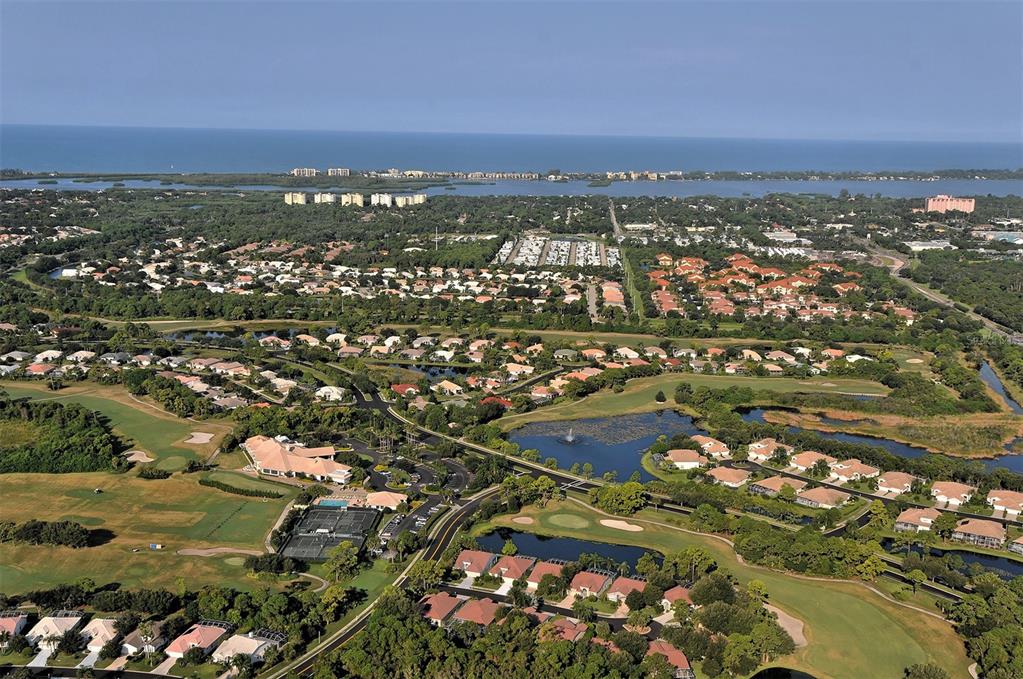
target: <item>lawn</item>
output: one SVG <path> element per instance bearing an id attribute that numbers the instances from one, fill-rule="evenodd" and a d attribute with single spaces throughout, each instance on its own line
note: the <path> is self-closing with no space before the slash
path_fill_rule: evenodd
<path id="1" fill-rule="evenodd" d="M 237 555 L 228 554 L 205 557 L 176 555 L 181 548 L 223 547 L 262 550 L 264 538 L 294 493 L 289 487 L 256 480 L 233 472 L 217 471 L 217 479 L 241 487 L 257 486 L 286 494 L 279 500 L 245 497 L 198 485 L 198 475 L 176 475 L 166 480 L 140 480 L 133 471 L 122 475 L 101 472 L 81 474 L 0 474 L 0 495 L 6 499 L 4 518 L 11 521 L 71 519 L 93 529 L 105 529 L 115 534 L 107 543 L 79 550 L 59 547 L 0 544 L 0 589 L 9 594 L 89 576 L 99 583 L 117 581 L 129 586 L 161 586 L 173 589 L 179 576 L 191 585 L 215 582 L 251 589 L 260 583 L 247 577 Z M 148 549 L 151 542 L 164 545 L 160 550 Z"/>
<path id="2" fill-rule="evenodd" d="M 665 552 L 696 545 L 709 549 L 721 566 L 743 583 L 756 578 L 766 584 L 771 603 L 804 622 L 809 645 L 779 660 L 777 665 L 805 671 L 821 679 L 902 678 L 904 667 L 917 662 L 935 662 L 957 679 L 966 679 L 969 662 L 962 643 L 948 623 L 914 609 L 889 601 L 862 584 L 822 579 L 805 579 L 739 562 L 730 545 L 711 536 L 688 533 L 663 524 L 668 515 L 645 509 L 627 521 L 644 527 L 643 532 L 626 532 L 602 526 L 599 522 L 604 517 L 590 508 L 571 501 L 553 502 L 544 510 L 529 506 L 516 516 L 528 516 L 535 521 L 530 525 L 515 523 L 510 515 L 494 517 L 493 523 L 518 530 L 613 543 L 634 545 Z"/>
<path id="3" fill-rule="evenodd" d="M 685 381 L 695 387 L 724 388 L 736 386 L 781 393 L 794 392 L 816 392 L 883 395 L 889 390 L 879 383 L 863 379 L 818 377 L 807 379 L 780 377 L 758 377 L 685 373 L 672 373 L 630 380 L 621 393 L 603 390 L 576 401 L 569 401 L 538 409 L 528 413 L 512 415 L 502 418 L 498 422 L 505 431 L 532 422 L 576 419 L 655 411 L 674 407 L 673 395 L 675 386 Z M 655 397 L 658 391 L 663 391 L 668 400 L 662 404 Z"/>
<path id="4" fill-rule="evenodd" d="M 99 385 L 87 382 L 74 384 L 54 393 L 43 384 L 4 381 L 0 385 L 12 398 L 28 398 L 78 403 L 107 417 L 116 433 L 124 438 L 130 447 L 143 450 L 156 459 L 161 469 L 176 470 L 183 468 L 188 460 L 208 458 L 233 426 L 227 421 L 213 420 L 195 422 L 180 418 L 143 399 L 135 400 L 121 387 Z M 207 444 L 190 444 L 184 442 L 195 431 L 213 433 L 215 437 Z"/>
<path id="5" fill-rule="evenodd" d="M 6 421 L 0 421 L 0 449 L 7 448 L 14 448 L 32 442 L 38 435 L 39 429 L 36 425 L 30 422 L 15 420 L 8 420 Z"/>

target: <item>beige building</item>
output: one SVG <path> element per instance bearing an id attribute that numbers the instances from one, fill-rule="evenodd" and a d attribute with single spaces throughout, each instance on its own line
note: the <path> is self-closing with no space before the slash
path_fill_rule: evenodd
<path id="1" fill-rule="evenodd" d="M 957 211 L 967 213 L 972 213 L 975 208 L 975 199 L 971 198 L 960 198 L 954 197 L 942 194 L 927 198 L 925 212 L 935 212 L 944 213 L 948 211 Z"/>
<path id="2" fill-rule="evenodd" d="M 347 177 L 351 175 L 350 169 L 346 168 L 329 168 L 327 171 L 328 176 Z"/>
<path id="3" fill-rule="evenodd" d="M 342 195 L 341 193 L 340 200 L 342 206 L 353 206 L 364 207 L 364 198 L 362 193 L 347 193 Z"/>
<path id="4" fill-rule="evenodd" d="M 412 195 L 394 196 L 394 205 L 399 208 L 401 208 L 425 203 L 427 198 L 426 194 L 416 194 Z"/>
<path id="5" fill-rule="evenodd" d="M 293 168 L 290 173 L 292 176 L 301 177 L 314 177 L 318 175 L 318 170 L 313 168 Z"/>
<path id="6" fill-rule="evenodd" d="M 299 192 L 287 192 L 284 197 L 285 203 L 289 205 L 304 205 L 307 201 L 305 193 Z"/>
<path id="7" fill-rule="evenodd" d="M 375 206 L 392 207 L 393 203 L 392 195 L 385 193 L 376 193 L 371 195 L 371 205 Z"/>
<path id="8" fill-rule="evenodd" d="M 337 200 L 337 195 L 333 193 L 315 193 L 314 196 L 314 203 L 335 203 Z"/>

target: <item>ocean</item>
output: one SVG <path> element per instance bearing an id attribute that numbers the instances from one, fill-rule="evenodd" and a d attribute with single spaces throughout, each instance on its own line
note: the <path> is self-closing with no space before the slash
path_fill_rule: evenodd
<path id="1" fill-rule="evenodd" d="M 1023 167 L 1023 144 L 1005 143 L 889 142 L 520 135 L 141 128 L 0 125 L 0 167 L 37 171 L 97 173 L 283 172 L 293 167 L 346 167 L 363 171 L 389 168 L 442 170 L 599 172 L 609 170 L 853 171 L 967 169 L 1014 169 Z"/>

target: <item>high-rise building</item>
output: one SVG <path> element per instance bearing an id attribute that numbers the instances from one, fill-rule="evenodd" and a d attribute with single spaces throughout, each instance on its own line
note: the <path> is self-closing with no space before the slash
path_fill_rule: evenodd
<path id="1" fill-rule="evenodd" d="M 941 194 L 926 199 L 926 212 L 935 212 L 944 213 L 950 211 L 957 211 L 965 213 L 972 213 L 975 208 L 975 198 L 959 198 L 947 195 Z"/>
<path id="2" fill-rule="evenodd" d="M 386 193 L 376 193 L 371 195 L 371 205 L 375 206 L 392 207 L 393 203 L 392 196 Z"/>
<path id="3" fill-rule="evenodd" d="M 307 201 L 305 193 L 299 192 L 289 192 L 284 195 L 285 203 L 289 205 L 297 205 L 299 204 L 304 205 Z"/>
<path id="4" fill-rule="evenodd" d="M 318 193 L 314 194 L 314 203 L 335 203 L 337 200 L 337 195 L 333 193 Z"/>
<path id="5" fill-rule="evenodd" d="M 346 168 L 329 168 L 327 171 L 328 176 L 347 177 L 351 175 L 350 169 Z"/>
<path id="6" fill-rule="evenodd" d="M 340 201 L 342 206 L 353 206 L 364 207 L 364 198 L 362 193 L 347 193 L 345 194 L 341 194 Z"/>
<path id="7" fill-rule="evenodd" d="M 318 170 L 314 168 L 293 168 L 290 173 L 292 176 L 301 177 L 314 177 L 318 175 Z"/>

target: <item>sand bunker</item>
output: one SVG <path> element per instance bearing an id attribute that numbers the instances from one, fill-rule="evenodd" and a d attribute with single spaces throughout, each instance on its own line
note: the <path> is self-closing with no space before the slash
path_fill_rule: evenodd
<path id="1" fill-rule="evenodd" d="M 643 532 L 643 527 L 620 520 L 608 519 L 600 520 L 601 525 L 611 528 L 631 532 Z"/>
<path id="2" fill-rule="evenodd" d="M 209 443 L 215 434 L 197 431 L 196 432 L 192 432 L 190 437 L 183 442 L 190 444 L 200 444 L 198 445 Z"/>
<path id="3" fill-rule="evenodd" d="M 140 450 L 133 450 L 125 454 L 128 461 L 138 463 L 146 463 L 151 462 L 155 459 L 151 457 L 145 452 Z"/>
<path id="4" fill-rule="evenodd" d="M 764 604 L 764 608 L 777 615 L 777 622 L 790 636 L 793 640 L 796 647 L 803 647 L 807 645 L 807 640 L 804 633 L 804 625 L 802 621 L 792 616 L 778 608 L 769 604 Z"/>
<path id="5" fill-rule="evenodd" d="M 534 523 L 534 519 L 530 517 L 514 517 L 512 520 L 513 523 L 525 525 L 530 525 Z"/>
<path id="6" fill-rule="evenodd" d="M 911 364 L 920 364 L 924 363 L 924 360 L 919 358 L 912 358 L 906 360 L 906 363 Z"/>

